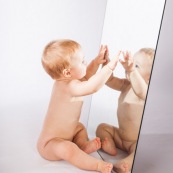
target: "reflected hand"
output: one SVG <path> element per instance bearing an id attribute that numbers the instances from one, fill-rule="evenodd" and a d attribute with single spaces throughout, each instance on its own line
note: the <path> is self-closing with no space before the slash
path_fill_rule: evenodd
<path id="1" fill-rule="evenodd" d="M 123 54 L 124 60 L 121 59 L 119 60 L 122 65 L 126 71 L 127 72 L 131 72 L 135 70 L 135 65 L 133 57 L 131 56 L 131 52 L 127 51 L 126 52 L 122 52 Z"/>
<path id="2" fill-rule="evenodd" d="M 121 54 L 121 51 L 119 51 L 115 57 L 111 60 L 109 60 L 111 61 L 107 63 L 109 64 L 107 64 L 110 69 L 113 70 L 114 70 L 118 62 L 120 54 Z"/>

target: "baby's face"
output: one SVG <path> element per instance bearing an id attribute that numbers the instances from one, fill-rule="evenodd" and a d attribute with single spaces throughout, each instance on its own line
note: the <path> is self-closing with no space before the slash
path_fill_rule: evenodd
<path id="1" fill-rule="evenodd" d="M 83 78 L 86 74 L 86 69 L 87 65 L 84 59 L 84 55 L 82 49 L 79 49 L 72 58 L 71 71 L 72 77 L 75 79 L 79 79 Z"/>
<path id="2" fill-rule="evenodd" d="M 152 65 L 149 59 L 145 53 L 141 52 L 137 52 L 133 57 L 135 62 L 135 67 L 141 75 L 146 82 L 148 82 L 150 75 Z"/>

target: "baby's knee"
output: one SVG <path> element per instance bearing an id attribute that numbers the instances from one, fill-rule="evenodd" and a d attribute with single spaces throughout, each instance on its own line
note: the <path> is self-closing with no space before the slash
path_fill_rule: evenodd
<path id="1" fill-rule="evenodd" d="M 82 123 L 78 122 L 77 128 L 77 132 L 78 131 L 85 129 L 85 127 Z"/>
<path id="2" fill-rule="evenodd" d="M 64 141 L 63 144 L 62 142 L 58 149 L 62 151 L 60 152 L 63 153 L 63 159 L 66 160 L 67 160 L 75 155 L 76 150 L 78 149 L 77 145 L 72 142 L 68 141 Z"/>
<path id="3" fill-rule="evenodd" d="M 109 125 L 105 123 L 100 123 L 102 124 L 99 124 L 96 130 L 96 134 L 103 131 L 106 131 L 109 126 Z"/>

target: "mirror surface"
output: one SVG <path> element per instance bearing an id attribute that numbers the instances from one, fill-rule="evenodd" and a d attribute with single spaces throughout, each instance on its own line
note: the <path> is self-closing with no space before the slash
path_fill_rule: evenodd
<path id="1" fill-rule="evenodd" d="M 105 18 L 102 36 L 102 45 L 108 45 L 109 51 L 109 55 L 110 59 L 114 57 L 119 49 L 124 51 L 129 50 L 133 54 L 141 48 L 148 47 L 156 49 L 156 46 L 160 27 L 162 16 L 165 0 L 139 0 L 130 0 L 132 1 L 124 0 L 108 0 L 107 5 Z M 91 136 L 89 137 L 93 138 L 96 134 L 95 134 L 97 126 L 101 123 L 107 123 L 114 126 L 118 127 L 118 122 L 116 113 L 117 111 L 118 99 L 120 92 L 113 90 L 109 88 L 105 85 L 103 88 L 93 95 L 92 100 L 89 120 L 88 125 L 88 131 Z M 120 151 L 116 157 L 111 156 L 101 151 L 99 151 L 104 160 L 110 161 L 115 163 L 115 161 L 126 156 L 126 154 Z M 121 78 L 125 78 L 125 70 L 119 62 L 114 72 L 114 76 Z"/>

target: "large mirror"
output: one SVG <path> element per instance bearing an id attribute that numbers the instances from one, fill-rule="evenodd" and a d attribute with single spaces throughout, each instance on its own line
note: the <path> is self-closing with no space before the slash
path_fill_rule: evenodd
<path id="1" fill-rule="evenodd" d="M 122 51 L 130 50 L 133 57 L 135 52 L 142 48 L 151 48 L 156 49 L 156 48 L 162 16 L 164 8 L 165 0 L 130 0 L 132 1 L 124 0 L 108 0 L 107 5 L 105 18 L 102 36 L 102 45 L 108 45 L 109 51 L 109 55 L 110 59 L 115 56 L 118 50 L 124 50 Z M 121 92 L 111 89 L 106 85 L 94 95 L 93 94 L 92 100 L 89 120 L 88 125 L 88 129 L 91 139 L 96 135 L 96 130 L 99 124 L 104 123 L 109 124 L 113 126 L 119 127 L 117 116 L 118 100 L 120 93 Z M 116 156 L 112 156 L 106 153 L 102 150 L 98 151 L 104 160 L 112 162 L 114 164 L 128 155 L 127 153 L 123 151 L 118 149 L 118 152 Z M 125 70 L 119 62 L 114 72 L 114 76 L 121 78 L 125 78 Z"/>

